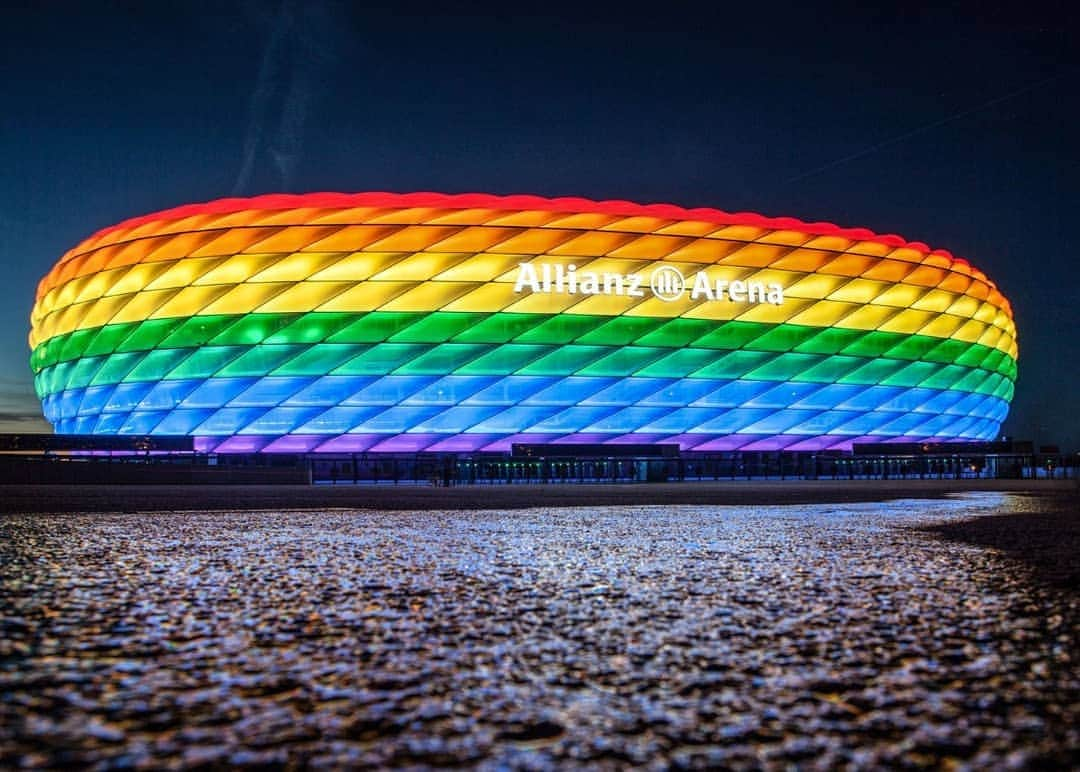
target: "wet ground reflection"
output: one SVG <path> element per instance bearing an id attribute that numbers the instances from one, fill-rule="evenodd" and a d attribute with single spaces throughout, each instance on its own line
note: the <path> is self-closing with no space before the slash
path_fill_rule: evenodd
<path id="1" fill-rule="evenodd" d="M 1077 594 L 1030 581 L 1023 564 L 996 550 L 937 537 L 925 530 L 984 515 L 1053 510 L 1055 500 L 989 493 L 936 501 L 784 507 L 622 507 L 481 512 L 172 513 L 151 515 L 11 516 L 1 518 L 0 765 L 384 765 L 388 764 L 774 766 L 793 764 L 1036 766 L 1080 762 L 1080 677 L 1077 665 Z"/>
<path id="2" fill-rule="evenodd" d="M 926 531 L 947 539 L 1001 551 L 1030 568 L 1032 579 L 1076 593 L 1080 591 L 1080 489 L 1076 496 L 1036 497 L 1020 497 L 1009 510 L 1010 514 L 945 522 L 927 527 Z"/>

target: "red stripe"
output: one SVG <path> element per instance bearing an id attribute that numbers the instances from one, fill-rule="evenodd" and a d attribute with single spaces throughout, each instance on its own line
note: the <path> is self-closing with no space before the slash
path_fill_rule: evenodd
<path id="1" fill-rule="evenodd" d="M 776 230 L 793 230 L 812 235 L 836 236 L 847 239 L 878 242 L 891 247 L 907 247 L 924 254 L 940 255 L 954 262 L 970 265 L 967 261 L 941 249 L 933 250 L 923 242 L 910 242 L 895 234 L 877 234 L 865 228 L 845 228 L 826 222 L 809 223 L 790 217 L 769 217 L 749 212 L 729 213 L 711 208 L 688 209 L 669 204 L 644 205 L 622 200 L 596 201 L 578 197 L 546 198 L 532 195 L 448 194 L 421 192 L 401 194 L 384 192 L 342 193 L 323 192 L 304 194 L 271 194 L 248 198 L 225 198 L 203 203 L 185 205 L 133 218 L 97 231 L 91 238 L 98 238 L 117 230 L 131 228 L 156 220 L 171 220 L 205 214 L 224 214 L 247 210 L 281 210 L 299 208 L 328 208 L 373 207 L 395 208 L 424 207 L 455 209 L 479 208 L 505 210 L 536 210 L 575 213 L 596 213 L 623 216 L 646 216 L 677 220 L 695 220 L 724 225 L 744 225 Z"/>

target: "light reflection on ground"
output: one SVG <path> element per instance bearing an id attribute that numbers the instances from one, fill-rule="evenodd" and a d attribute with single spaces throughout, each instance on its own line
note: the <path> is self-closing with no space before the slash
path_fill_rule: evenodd
<path id="1" fill-rule="evenodd" d="M 1026 566 L 992 549 L 937 538 L 919 529 L 983 515 L 1038 511 L 1064 505 L 1051 498 L 984 492 L 943 500 L 809 506 L 609 507 L 491 512 L 366 512 L 9 516 L 0 519 L 2 638 L 0 642 L 0 766 L 110 763 L 151 765 L 410 764 L 734 766 L 932 764 L 960 761 L 977 766 L 1075 764 L 1080 753 L 1076 594 L 1033 583 Z"/>

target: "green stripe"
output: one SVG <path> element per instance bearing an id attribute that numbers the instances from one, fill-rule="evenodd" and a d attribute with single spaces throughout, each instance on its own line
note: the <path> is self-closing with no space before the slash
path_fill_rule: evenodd
<path id="1" fill-rule="evenodd" d="M 511 342 L 544 345 L 618 346 L 633 343 L 644 347 L 726 349 L 896 359 L 910 361 L 922 360 L 993 370 L 1012 380 L 1016 377 L 1016 360 L 999 350 L 975 343 L 917 335 L 782 324 L 651 317 L 444 312 L 422 313 L 371 312 L 366 314 L 313 312 L 306 314 L 216 315 L 116 324 L 55 337 L 35 348 L 30 360 L 35 373 L 55 364 L 84 357 L 154 349 L 265 344 L 283 345 L 404 343 L 429 344 L 450 341 L 463 344 L 494 344 Z"/>
<path id="2" fill-rule="evenodd" d="M 376 344 L 272 344 L 186 347 L 139 352 L 122 352 L 59 363 L 41 370 L 35 380 L 40 396 L 72 388 L 126 382 L 219 377 L 316 376 L 330 373 L 353 375 L 407 374 L 534 375 L 563 376 L 571 375 L 681 377 L 754 380 L 918 386 L 996 394 L 1013 384 L 1005 375 L 985 369 L 895 359 L 748 350 L 727 351 L 693 347 L 558 345 L 514 343 L 494 344 L 456 343 L 424 344 L 388 342 Z"/>

